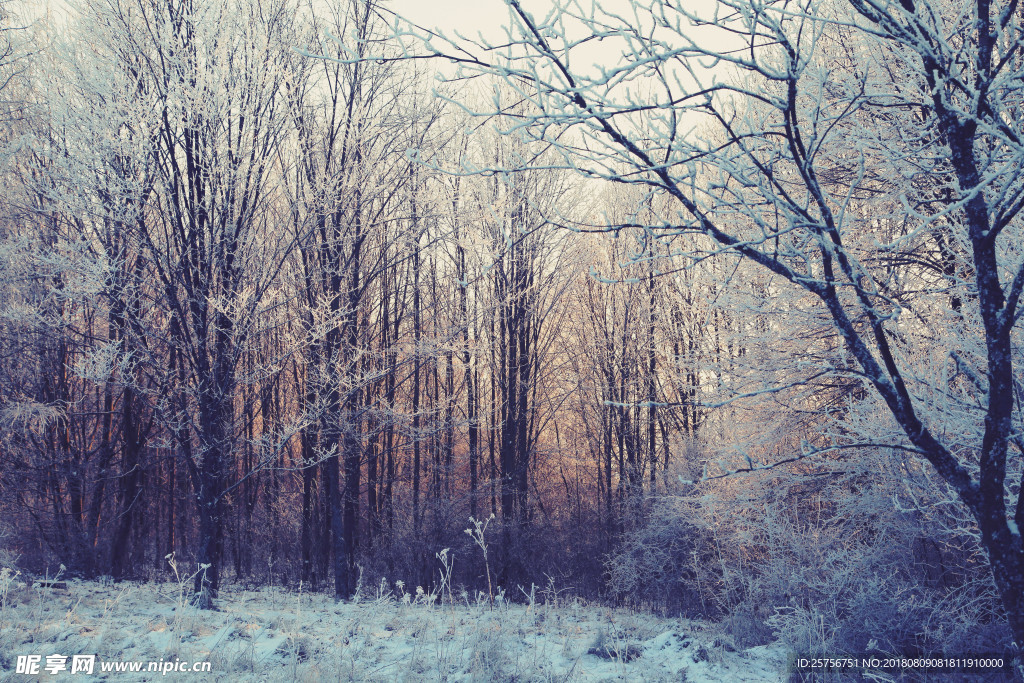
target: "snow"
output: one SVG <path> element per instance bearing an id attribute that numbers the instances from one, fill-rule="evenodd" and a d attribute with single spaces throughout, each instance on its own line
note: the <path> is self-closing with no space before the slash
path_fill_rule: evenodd
<path id="1" fill-rule="evenodd" d="M 779 644 L 737 651 L 716 625 L 562 600 L 559 604 L 495 605 L 455 592 L 455 604 L 416 602 L 415 596 L 383 590 L 381 599 L 337 604 L 326 595 L 272 588 L 253 590 L 227 588 L 221 592 L 217 611 L 199 611 L 186 604 L 178 584 L 116 584 L 70 580 L 66 590 L 25 586 L 12 587 L 0 612 L 0 680 L 13 673 L 19 655 L 54 655 L 96 654 L 101 661 L 210 661 L 212 673 L 98 673 L 91 680 L 199 680 L 274 681 L 280 680 L 437 681 L 567 680 L 572 681 L 784 681 L 787 653 Z M 36 678 L 19 675 L 16 680 L 49 680 L 55 677 L 43 672 Z M 81 676 L 64 672 L 60 678 Z"/>

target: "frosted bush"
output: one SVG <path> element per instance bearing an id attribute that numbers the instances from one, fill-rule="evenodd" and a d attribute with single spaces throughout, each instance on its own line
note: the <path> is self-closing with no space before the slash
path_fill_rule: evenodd
<path id="1" fill-rule="evenodd" d="M 676 497 L 651 500 L 649 512 L 638 519 L 634 519 L 634 527 L 622 534 L 616 547 L 605 562 L 609 587 L 615 597 L 630 604 L 645 604 L 690 615 L 718 616 L 701 603 L 695 578 L 693 556 L 701 532 L 685 521 L 689 515 L 684 501 Z"/>

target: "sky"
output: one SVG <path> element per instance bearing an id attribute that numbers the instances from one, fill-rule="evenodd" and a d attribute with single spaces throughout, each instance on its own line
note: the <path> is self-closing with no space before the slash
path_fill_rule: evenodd
<path id="1" fill-rule="evenodd" d="M 508 8 L 504 0 L 390 0 L 385 6 L 425 28 L 440 28 L 446 31 L 457 31 L 474 38 L 480 31 L 486 36 L 503 37 L 501 26 L 508 20 Z M 544 15 L 555 4 L 549 0 L 522 0 L 521 4 L 528 11 L 536 15 Z M 686 6 L 690 9 L 701 12 L 710 12 L 717 0 L 686 0 Z M 629 12 L 630 0 L 597 0 L 606 8 L 625 13 Z M 580 3 L 585 7 L 590 3 L 586 0 Z"/>
<path id="2" fill-rule="evenodd" d="M 504 44 L 508 38 L 504 27 L 510 23 L 509 9 L 505 0 L 386 0 L 384 6 L 424 29 L 436 31 L 455 41 L 457 33 L 471 39 L 477 39 L 481 36 L 490 44 Z M 573 67 L 575 71 L 595 73 L 594 64 L 604 68 L 615 68 L 622 60 L 622 44 L 611 39 L 599 43 L 595 41 L 573 49 Z M 634 0 L 561 0 L 558 4 L 569 5 L 571 11 L 588 13 L 594 4 L 629 20 L 634 14 Z M 520 0 L 522 7 L 540 21 L 552 10 L 556 3 L 551 0 Z M 717 0 L 684 0 L 686 9 L 710 18 L 718 4 Z M 724 33 L 714 28 L 694 29 L 687 27 L 686 32 L 699 32 L 704 46 L 723 40 Z M 566 29 L 575 40 L 591 33 L 576 22 L 567 24 Z M 719 77 L 726 77 L 727 69 L 696 67 L 702 75 L 702 80 L 717 73 Z M 643 2 L 639 5 L 657 5 L 657 2 Z M 450 69 L 437 63 L 443 73 Z M 553 44 L 556 48 L 559 42 L 556 38 Z"/>
<path id="3" fill-rule="evenodd" d="M 468 37 L 475 38 L 481 32 L 488 40 L 497 40 L 504 36 L 502 27 L 508 21 L 508 9 L 506 3 L 501 0 L 392 0 L 386 4 L 392 10 L 424 28 L 431 29 L 439 28 L 446 33 L 458 32 Z M 524 7 L 533 11 L 543 11 L 544 6 L 551 6 L 544 0 L 534 0 L 534 2 L 524 2 Z"/>

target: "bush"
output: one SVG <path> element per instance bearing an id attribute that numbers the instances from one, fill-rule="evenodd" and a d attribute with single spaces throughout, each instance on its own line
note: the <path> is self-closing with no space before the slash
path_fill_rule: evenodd
<path id="1" fill-rule="evenodd" d="M 946 504 L 940 486 L 918 479 L 911 509 L 893 501 L 906 500 L 905 462 L 887 462 L 885 453 L 870 453 L 852 462 L 825 462 L 788 472 L 773 470 L 704 483 L 686 495 L 652 500 L 638 507 L 606 563 L 610 588 L 621 601 L 664 605 L 683 614 L 719 619 L 737 647 L 746 648 L 780 638 L 794 653 L 815 655 L 866 654 L 928 655 L 1009 652 L 1010 635 L 979 544 L 956 507 Z"/>
<path id="2" fill-rule="evenodd" d="M 722 613 L 715 604 L 709 604 L 700 593 L 697 574 L 704 562 L 699 553 L 704 532 L 686 521 L 691 517 L 690 503 L 679 496 L 650 499 L 645 510 L 637 504 L 626 522 L 627 530 L 622 533 L 615 548 L 606 559 L 606 569 L 610 594 L 620 603 L 650 607 L 685 616 L 721 617 Z"/>

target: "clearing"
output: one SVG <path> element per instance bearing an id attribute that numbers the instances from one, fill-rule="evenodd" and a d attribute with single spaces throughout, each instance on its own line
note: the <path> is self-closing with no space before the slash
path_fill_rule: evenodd
<path id="1" fill-rule="evenodd" d="M 323 594 L 268 588 L 253 590 L 229 587 L 221 592 L 217 611 L 199 611 L 187 604 L 185 584 L 120 583 L 68 580 L 65 588 L 26 585 L 7 574 L 7 590 L 0 579 L 0 680 L 20 681 L 64 679 L 142 681 L 150 680 L 313 681 L 333 680 L 354 681 L 784 681 L 787 655 L 779 645 L 737 651 L 715 625 L 590 605 L 572 599 L 514 605 L 502 599 L 490 606 L 485 596 L 476 599 L 464 593 L 434 595 L 400 585 L 379 585 L 375 598 L 337 604 Z M 211 673 L 145 671 L 151 661 L 162 667 L 209 661 Z M 72 672 L 72 655 L 96 655 L 93 677 Z M 15 674 L 19 655 L 41 655 L 37 675 Z M 45 671 L 49 655 L 64 655 L 66 669 L 55 675 Z M 123 662 L 142 667 L 136 674 L 100 670 Z"/>

